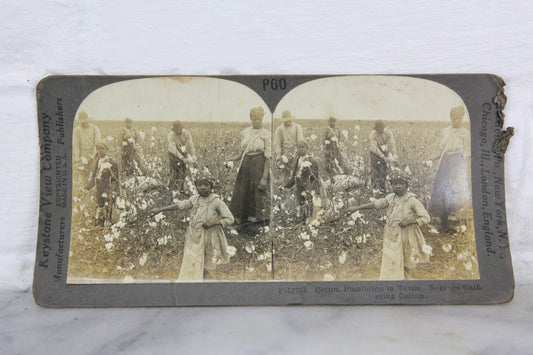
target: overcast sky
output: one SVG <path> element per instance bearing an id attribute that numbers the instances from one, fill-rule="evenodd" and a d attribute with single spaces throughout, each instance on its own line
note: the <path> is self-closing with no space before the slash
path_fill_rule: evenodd
<path id="1" fill-rule="evenodd" d="M 300 85 L 287 94 L 279 103 L 274 114 L 274 118 L 279 118 L 283 110 L 289 109 L 295 118 L 326 118 L 333 116 L 339 119 L 374 120 L 379 119 L 387 120 L 428 121 L 449 121 L 450 109 L 456 106 L 465 106 L 460 96 L 446 86 L 427 80 L 407 77 L 393 76 L 345 76 L 320 79 Z M 468 120 L 467 113 L 464 120 Z"/>
<path id="2" fill-rule="evenodd" d="M 445 86 L 428 80 L 396 76 L 345 76 L 319 79 L 300 85 L 288 93 L 279 103 L 274 114 L 274 118 L 280 118 L 283 110 L 289 109 L 296 118 L 306 118 L 323 119 L 333 116 L 339 119 L 373 120 L 377 119 L 419 121 L 448 121 L 450 108 L 464 104 L 462 99 L 453 91 Z M 239 121 L 244 122 L 249 120 L 249 111 L 252 107 L 261 106 L 266 110 L 265 120 L 269 120 L 270 115 L 266 105 L 256 93 L 241 84 L 222 79 L 202 77 L 162 77 L 130 80 L 107 85 L 91 93 L 81 104 L 77 111 L 86 111 L 94 120 L 122 120 L 128 116 L 136 121 Z M 464 120 L 468 120 L 467 113 Z"/>
<path id="3" fill-rule="evenodd" d="M 189 121 L 249 121 L 249 110 L 256 106 L 263 106 L 265 112 L 269 112 L 265 103 L 256 93 L 245 86 L 235 82 L 215 78 L 199 77 L 164 77 L 162 78 L 149 78 L 130 80 L 107 85 L 92 92 L 81 104 L 77 111 L 86 111 L 94 120 L 123 120 L 128 117 L 136 121 L 172 121 L 176 120 Z M 270 118 L 269 114 L 265 115 L 265 119 Z"/>

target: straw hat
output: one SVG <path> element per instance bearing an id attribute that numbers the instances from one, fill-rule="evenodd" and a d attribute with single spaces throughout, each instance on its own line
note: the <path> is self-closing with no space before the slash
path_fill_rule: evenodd
<path id="1" fill-rule="evenodd" d="M 90 121 L 90 119 L 88 115 L 85 111 L 80 111 L 78 115 L 78 119 L 79 123 L 86 123 Z"/>
<path id="2" fill-rule="evenodd" d="M 263 118 L 264 116 L 264 111 L 263 107 L 259 106 L 257 107 L 255 107 L 250 110 L 250 117 L 251 119 L 258 118 Z"/>
<path id="3" fill-rule="evenodd" d="M 282 112 L 282 116 L 281 118 L 282 122 L 287 122 L 292 121 L 296 118 L 293 116 L 292 116 L 289 110 L 285 110 Z"/>
<path id="4" fill-rule="evenodd" d="M 462 119 L 464 116 L 465 112 L 465 108 L 462 106 L 459 106 L 452 108 L 450 112 L 450 118 L 453 119 Z"/>

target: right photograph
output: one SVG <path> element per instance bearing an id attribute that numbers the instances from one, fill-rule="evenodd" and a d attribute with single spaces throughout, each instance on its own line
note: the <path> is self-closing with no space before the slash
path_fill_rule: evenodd
<path id="1" fill-rule="evenodd" d="M 281 100 L 273 115 L 273 141 L 271 166 L 273 269 L 274 279 L 278 281 L 451 280 L 479 279 L 473 217 L 470 166 L 470 123 L 468 111 L 461 97 L 447 86 L 428 80 L 401 76 L 342 76 L 314 80 L 296 87 Z"/>

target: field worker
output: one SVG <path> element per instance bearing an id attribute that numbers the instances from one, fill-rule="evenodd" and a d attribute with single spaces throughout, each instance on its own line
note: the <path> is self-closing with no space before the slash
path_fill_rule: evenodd
<path id="1" fill-rule="evenodd" d="M 227 242 L 223 228 L 234 223 L 233 216 L 227 206 L 216 194 L 212 193 L 213 185 L 212 179 L 205 174 L 199 176 L 195 182 L 198 192 L 186 200 L 179 201 L 175 204 L 153 210 L 152 215 L 165 211 L 190 210 L 190 225 L 187 227 L 183 257 L 178 280 L 183 281 L 202 281 L 204 277 L 204 269 L 210 270 L 216 268 L 216 265 L 229 263 L 229 256 L 227 250 Z"/>
<path id="2" fill-rule="evenodd" d="M 240 160 L 240 162 L 230 207 L 237 224 L 243 224 L 247 222 L 252 222 L 265 221 L 269 219 L 270 211 L 270 206 L 268 197 L 269 185 L 269 168 L 271 156 L 271 133 L 263 127 L 264 109 L 260 106 L 251 109 L 250 114 L 251 126 L 242 131 L 241 150 L 239 154 L 231 159 L 235 161 Z"/>
<path id="3" fill-rule="evenodd" d="M 184 190 L 185 177 L 187 176 L 187 164 L 192 163 L 196 161 L 195 150 L 191 134 L 187 130 L 183 129 L 183 125 L 181 121 L 174 121 L 172 128 L 167 137 L 168 143 L 169 162 L 170 170 L 170 180 L 169 185 L 173 188 L 178 188 L 183 194 Z"/>
<path id="4" fill-rule="evenodd" d="M 285 187 L 290 188 L 296 185 L 296 196 L 300 209 L 299 216 L 305 220 L 311 216 L 313 212 L 313 196 L 318 196 L 320 192 L 320 184 L 318 164 L 314 158 L 308 154 L 308 143 L 304 140 L 297 143 L 297 156 L 293 170 L 289 181 Z"/>
<path id="5" fill-rule="evenodd" d="M 339 144 L 343 139 L 339 128 L 336 127 L 336 123 L 337 119 L 334 117 L 329 117 L 328 122 L 328 126 L 325 133 L 324 138 L 325 166 L 326 173 L 332 178 L 335 175 L 349 174 L 350 171 L 347 160 L 343 153 L 339 148 Z"/>
<path id="6" fill-rule="evenodd" d="M 78 115 L 78 119 L 79 125 L 73 130 L 73 155 L 75 168 L 79 173 L 77 182 L 81 183 L 85 182 L 88 176 L 88 167 L 90 163 L 90 160 L 94 155 L 96 151 L 96 144 L 101 138 L 101 133 L 99 128 L 90 122 L 91 119 L 85 111 L 81 111 Z"/>
<path id="7" fill-rule="evenodd" d="M 456 219 L 463 209 L 468 206 L 471 194 L 469 181 L 470 157 L 470 133 L 467 129 L 463 127 L 463 119 L 466 109 L 462 106 L 452 108 L 450 113 L 451 125 L 444 129 L 443 135 L 440 145 L 440 155 L 433 160 L 440 159 L 433 190 L 431 197 L 430 211 L 440 220 L 443 228 L 448 229 L 448 219 L 452 214 Z"/>
<path id="8" fill-rule="evenodd" d="M 419 263 L 428 263 L 432 248 L 426 244 L 420 226 L 427 224 L 430 220 L 429 214 L 414 194 L 408 191 L 410 176 L 404 171 L 394 167 L 390 179 L 393 191 L 385 197 L 366 204 L 349 208 L 349 213 L 364 209 L 387 209 L 387 218 L 383 236 L 382 257 L 380 280 L 401 280 L 412 278 L 411 271 Z"/>
<path id="9" fill-rule="evenodd" d="M 390 170 L 390 164 L 397 160 L 397 155 L 396 147 L 393 132 L 384 126 L 385 124 L 383 120 L 377 120 L 374 127 L 369 136 L 370 145 L 369 149 L 372 175 L 372 187 L 380 190 L 384 194 L 386 191 L 386 180 Z"/>
<path id="10" fill-rule="evenodd" d="M 118 176 L 118 167 L 115 160 L 108 155 L 108 150 L 105 141 L 100 140 L 96 144 L 96 153 L 90 164 L 89 177 L 85 189 L 89 190 L 95 187 L 95 198 L 98 207 L 95 219 L 97 225 L 104 225 L 111 220 L 113 205 L 117 193 L 119 181 Z"/>
<path id="11" fill-rule="evenodd" d="M 291 115 L 289 109 L 282 112 L 281 122 L 283 123 L 276 129 L 274 136 L 274 150 L 276 162 L 276 166 L 279 172 L 278 176 L 282 183 L 285 183 L 291 172 L 294 167 L 295 158 L 295 154 L 298 142 L 304 140 L 302 127 L 298 124 L 294 122 L 295 117 Z"/>
<path id="12" fill-rule="evenodd" d="M 136 143 L 138 138 L 138 134 L 133 125 L 133 120 L 126 117 L 122 131 L 121 138 L 121 146 L 122 168 L 125 177 L 136 175 L 139 170 L 140 173 L 140 169 L 136 148 Z"/>

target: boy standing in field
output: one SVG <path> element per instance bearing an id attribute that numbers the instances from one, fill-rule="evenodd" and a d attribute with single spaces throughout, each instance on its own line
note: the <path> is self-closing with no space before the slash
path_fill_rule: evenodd
<path id="1" fill-rule="evenodd" d="M 197 193 L 186 200 L 182 200 L 174 204 L 158 209 L 153 210 L 152 214 L 168 211 L 181 210 L 190 210 L 190 223 L 186 232 L 183 259 L 179 274 L 178 281 L 203 281 L 204 269 L 215 269 L 217 264 L 229 264 L 229 256 L 227 252 L 227 242 L 223 228 L 234 223 L 234 218 L 228 207 L 217 195 L 212 193 L 213 183 L 209 177 L 201 176 L 196 181 Z"/>
<path id="2" fill-rule="evenodd" d="M 418 263 L 428 262 L 431 249 L 425 242 L 420 226 L 429 223 L 430 216 L 422 204 L 413 193 L 407 192 L 410 178 L 403 170 L 395 169 L 391 172 L 391 183 L 393 191 L 385 197 L 366 204 L 349 208 L 350 213 L 363 209 L 380 209 L 387 208 L 387 222 L 384 228 L 383 245 L 383 251 L 380 280 L 405 280 L 409 275 L 410 269 L 415 268 Z"/>
<path id="3" fill-rule="evenodd" d="M 300 215 L 305 219 L 310 217 L 313 212 L 313 195 L 319 195 L 320 191 L 320 185 L 318 165 L 315 159 L 308 154 L 307 151 L 308 147 L 306 141 L 300 141 L 297 145 L 297 156 L 294 168 L 289 181 L 285 187 L 290 188 L 296 185 L 296 198 L 298 202 L 300 210 Z"/>
<path id="4" fill-rule="evenodd" d="M 111 220 L 114 200 L 117 192 L 119 183 L 118 174 L 118 167 L 115 160 L 109 156 L 105 141 L 98 141 L 96 144 L 96 153 L 91 161 L 89 172 L 89 177 L 84 189 L 89 190 L 95 187 L 95 198 L 98 206 L 96 215 L 97 225 L 103 225 Z"/>

